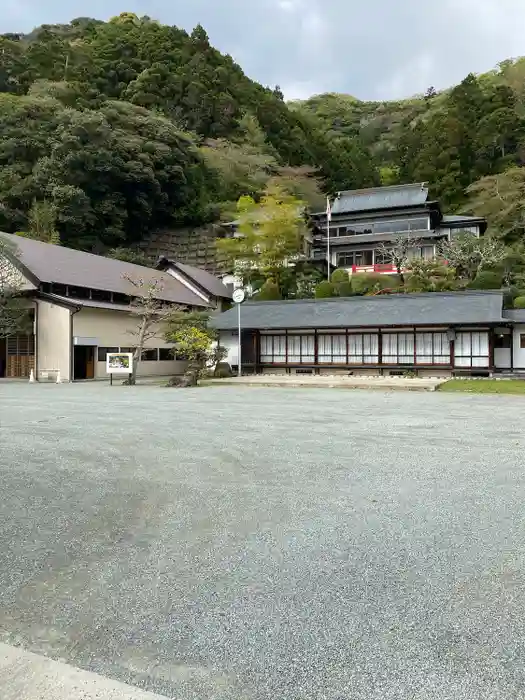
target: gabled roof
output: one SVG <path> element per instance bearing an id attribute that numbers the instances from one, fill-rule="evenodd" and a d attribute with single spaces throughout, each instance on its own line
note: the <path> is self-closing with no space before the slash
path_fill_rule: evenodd
<path id="1" fill-rule="evenodd" d="M 299 300 L 264 302 L 247 302 L 242 305 L 241 320 L 244 329 L 274 329 L 350 328 L 437 325 L 494 324 L 502 322 L 503 292 L 481 292 L 464 292 L 405 294 L 311 300 Z M 219 330 L 236 330 L 238 321 L 237 310 L 234 308 L 212 318 L 212 325 Z"/>
<path id="2" fill-rule="evenodd" d="M 421 205 L 427 203 L 428 193 L 428 187 L 423 183 L 415 184 L 387 186 L 339 192 L 332 205 L 332 211 L 334 215 L 352 212 L 387 209 Z"/>
<path id="3" fill-rule="evenodd" d="M 135 280 L 142 279 L 147 284 L 156 282 L 163 287 L 158 296 L 159 299 L 179 304 L 206 307 L 206 302 L 180 282 L 169 275 L 149 268 L 68 248 L 0 232 L 0 236 L 11 243 L 16 249 L 15 264 L 19 264 L 22 272 L 38 282 L 53 283 L 90 288 L 136 296 L 137 291 L 125 276 Z"/>
<path id="4" fill-rule="evenodd" d="M 214 297 L 227 299 L 231 299 L 231 292 L 223 282 L 213 275 L 205 270 L 169 259 L 165 257 L 161 257 L 157 262 L 158 269 L 165 270 L 171 266 L 177 270 L 185 277 L 194 283 L 204 291 Z"/>

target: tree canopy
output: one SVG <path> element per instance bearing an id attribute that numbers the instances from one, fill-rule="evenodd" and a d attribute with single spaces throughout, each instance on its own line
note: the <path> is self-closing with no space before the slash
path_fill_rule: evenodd
<path id="1" fill-rule="evenodd" d="M 98 251 L 135 244 L 157 228 L 204 224 L 217 218 L 244 194 L 258 199 L 271 180 L 309 201 L 320 203 L 320 191 L 375 184 L 379 176 L 370 155 L 357 136 L 334 141 L 318 118 L 289 109 L 279 90 L 263 86 L 249 79 L 230 56 L 222 54 L 211 45 L 204 28 L 199 25 L 190 33 L 126 11 L 106 22 L 81 17 L 63 25 L 43 25 L 29 35 L 1 34 L 0 97 L 0 228 L 9 232 L 28 231 L 30 209 L 45 202 L 56 211 L 56 231 L 63 245 Z"/>

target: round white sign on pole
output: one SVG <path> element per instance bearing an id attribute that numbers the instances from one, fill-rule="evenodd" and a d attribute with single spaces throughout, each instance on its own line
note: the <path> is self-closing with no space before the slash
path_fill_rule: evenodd
<path id="1" fill-rule="evenodd" d="M 235 289 L 233 293 L 232 298 L 235 303 L 239 304 L 243 302 L 245 298 L 245 293 L 243 289 L 241 288 L 237 288 L 239 289 Z"/>

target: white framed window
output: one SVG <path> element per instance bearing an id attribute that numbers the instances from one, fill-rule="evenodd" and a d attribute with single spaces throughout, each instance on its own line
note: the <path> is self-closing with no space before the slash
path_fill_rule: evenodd
<path id="1" fill-rule="evenodd" d="M 488 331 L 469 331 L 465 332 L 459 332 L 456 334 L 454 355 L 455 355 L 455 366 L 459 368 L 464 367 L 477 367 L 481 368 L 488 367 L 490 363 L 489 335 Z"/>

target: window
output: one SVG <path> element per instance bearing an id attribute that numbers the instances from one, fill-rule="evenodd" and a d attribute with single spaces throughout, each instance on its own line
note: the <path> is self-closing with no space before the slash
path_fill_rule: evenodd
<path id="1" fill-rule="evenodd" d="M 261 362 L 264 363 L 275 364 L 286 363 L 286 335 L 261 335 L 261 348 L 260 352 Z"/>
<path id="2" fill-rule="evenodd" d="M 433 260 L 435 257 L 435 247 L 433 246 L 423 246 L 421 250 L 421 257 L 425 260 Z"/>
<path id="3" fill-rule="evenodd" d="M 109 353 L 115 353 L 119 352 L 119 348 L 117 347 L 99 347 L 98 350 L 98 362 L 106 362 L 106 355 Z M 126 352 L 126 349 L 121 351 Z"/>
<path id="4" fill-rule="evenodd" d="M 66 285 L 56 283 L 52 283 L 51 286 L 51 290 L 53 294 L 64 296 L 67 296 L 68 293 L 68 289 Z"/>
<path id="5" fill-rule="evenodd" d="M 503 334 L 499 333 L 494 336 L 494 349 L 510 349 L 512 342 L 512 337 L 511 333 Z"/>
<path id="6" fill-rule="evenodd" d="M 382 337 L 382 360 L 383 364 L 400 365 L 406 364 L 415 365 L 450 365 L 450 343 L 446 333 L 438 332 L 419 332 L 417 333 L 385 333 Z"/>
<path id="7" fill-rule="evenodd" d="M 337 335 L 318 335 L 318 364 L 347 364 L 346 335 L 339 334 Z"/>
<path id="8" fill-rule="evenodd" d="M 446 333 L 427 332 L 429 333 L 416 333 L 416 360 L 417 364 L 450 365 L 450 342 Z"/>
<path id="9" fill-rule="evenodd" d="M 115 292 L 114 294 L 113 292 L 113 303 L 123 305 L 129 305 L 131 301 L 130 297 L 127 295 Z"/>
<path id="10" fill-rule="evenodd" d="M 157 361 L 158 359 L 158 353 L 157 348 L 153 348 L 151 349 L 145 349 L 142 351 L 141 358 L 142 361 Z"/>
<path id="11" fill-rule="evenodd" d="M 525 334 L 520 334 L 520 347 L 521 349 L 525 349 Z"/>
<path id="12" fill-rule="evenodd" d="M 429 229 L 429 221 L 428 217 L 417 217 L 408 219 L 397 219 L 382 221 L 384 220 L 364 222 L 357 222 L 340 228 L 335 235 L 344 236 L 348 236 L 368 234 L 393 233 L 409 232 Z"/>
<path id="13" fill-rule="evenodd" d="M 93 300 L 110 303 L 112 300 L 111 292 L 103 290 L 93 289 L 91 291 L 91 299 Z"/>
<path id="14" fill-rule="evenodd" d="M 340 253 L 337 257 L 337 261 L 338 267 L 352 267 L 354 263 L 354 258 L 353 253 Z"/>
<path id="15" fill-rule="evenodd" d="M 385 364 L 415 364 L 414 333 L 391 333 L 383 335 L 383 343 L 382 362 Z"/>
<path id="16" fill-rule="evenodd" d="M 376 364 L 379 358 L 378 353 L 379 344 L 377 335 L 371 334 L 350 334 L 348 337 L 348 364 Z"/>
<path id="17" fill-rule="evenodd" d="M 90 299 L 90 290 L 89 288 L 74 286 L 68 286 L 68 292 L 69 296 L 80 299 Z"/>
<path id="18" fill-rule="evenodd" d="M 355 265 L 359 266 L 368 265 L 373 265 L 373 250 L 366 250 L 364 251 L 356 251 L 354 254 Z"/>
<path id="19" fill-rule="evenodd" d="M 376 250 L 374 255 L 375 259 L 375 264 L 381 264 L 385 265 L 388 264 L 392 264 L 391 258 L 390 258 L 389 254 L 385 251 L 384 253 Z"/>
<path id="20" fill-rule="evenodd" d="M 315 359 L 315 341 L 313 335 L 301 336 L 291 336 L 289 335 L 287 339 L 287 362 L 296 364 L 313 363 Z"/>
<path id="21" fill-rule="evenodd" d="M 159 348 L 159 361 L 167 361 L 174 360 L 175 356 L 173 348 Z"/>
<path id="22" fill-rule="evenodd" d="M 489 347 L 488 332 L 460 332 L 456 334 L 455 347 L 455 367 L 488 367 L 490 363 L 489 360 Z"/>
<path id="23" fill-rule="evenodd" d="M 134 347 L 120 347 L 120 348 L 119 352 L 124 353 L 134 353 L 135 349 Z"/>
<path id="24" fill-rule="evenodd" d="M 337 258 L 339 267 L 366 266 L 371 266 L 373 263 L 373 250 L 358 250 L 356 251 L 340 253 Z"/>

